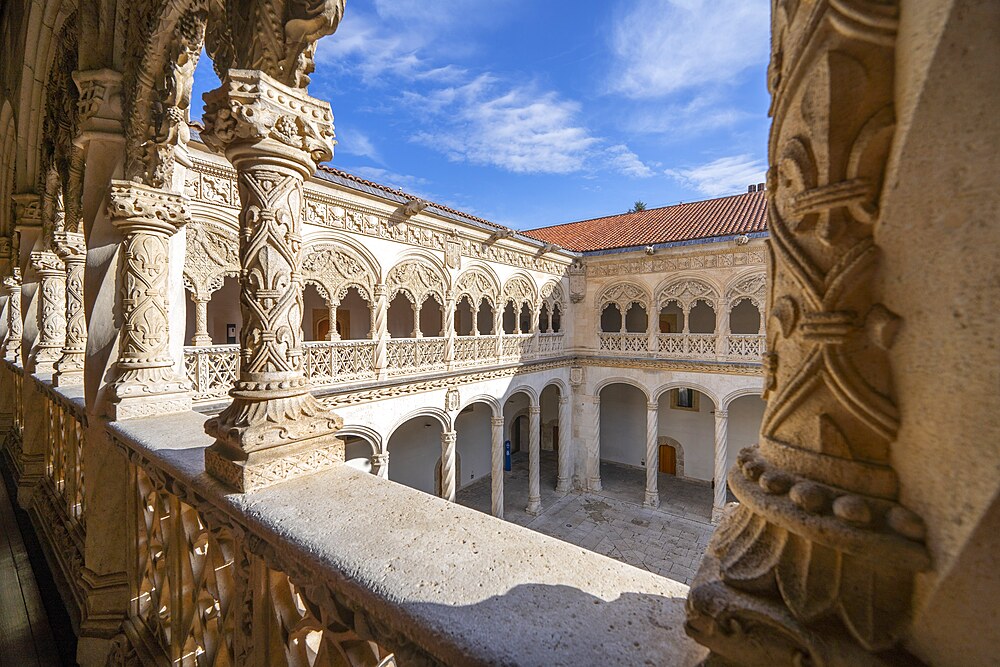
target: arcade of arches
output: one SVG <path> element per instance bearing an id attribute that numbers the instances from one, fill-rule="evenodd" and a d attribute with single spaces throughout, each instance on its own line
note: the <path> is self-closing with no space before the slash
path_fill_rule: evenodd
<path id="1" fill-rule="evenodd" d="M 0 8 L 0 465 L 53 574 L 51 609 L 65 609 L 79 664 L 339 665 L 474 664 L 987 664 L 994 659 L 1000 514 L 997 387 L 997 175 L 1000 7 L 988 0 L 772 2 L 771 124 L 767 184 L 743 194 L 610 218 L 639 229 L 655 214 L 694 220 L 683 235 L 591 248 L 563 225 L 520 232 L 336 169 L 332 108 L 308 90 L 318 39 L 355 30 L 342 0 L 8 0 Z M 0 560 L 0 617 L 25 654 L 54 642 L 43 604 L 26 593 L 44 570 Z M 209 57 L 221 85 L 193 101 L 193 68 Z M 188 122 L 195 104 L 203 105 L 203 125 Z"/>

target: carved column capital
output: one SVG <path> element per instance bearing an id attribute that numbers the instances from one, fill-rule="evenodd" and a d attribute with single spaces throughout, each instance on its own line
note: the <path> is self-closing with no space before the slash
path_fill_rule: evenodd
<path id="1" fill-rule="evenodd" d="M 108 213 L 113 223 L 123 234 L 138 233 L 147 233 L 165 237 L 170 237 L 190 220 L 187 197 L 129 181 L 112 181 L 109 196 Z"/>
<path id="2" fill-rule="evenodd" d="M 442 443 L 449 445 L 453 445 L 457 440 L 457 432 L 453 431 L 447 431 L 441 433 L 441 439 Z"/>
<path id="3" fill-rule="evenodd" d="M 14 211 L 15 223 L 18 229 L 25 228 L 40 228 L 42 224 L 43 213 L 42 209 L 41 198 L 35 193 L 28 192 L 24 193 L 13 194 L 11 198 L 14 204 Z"/>
<path id="4" fill-rule="evenodd" d="M 538 405 L 530 405 L 528 409 L 529 415 L 539 415 L 541 411 L 541 407 Z"/>
<path id="5" fill-rule="evenodd" d="M 329 104 L 310 96 L 303 90 L 283 85 L 262 71 L 234 69 L 229 71 L 221 87 L 205 95 L 206 103 L 204 117 L 205 129 L 200 133 L 203 140 L 211 149 L 224 153 L 239 170 L 241 161 L 259 159 L 263 153 L 283 157 L 302 172 L 303 178 L 310 177 L 317 165 L 332 158 L 335 141 L 332 113 Z"/>
<path id="6" fill-rule="evenodd" d="M 54 252 L 48 251 L 32 251 L 29 256 L 30 265 L 35 272 L 40 276 L 46 276 L 61 275 L 65 270 L 64 264 Z"/>
<path id="7" fill-rule="evenodd" d="M 86 262 L 86 246 L 84 234 L 59 230 L 53 232 L 53 244 L 55 252 L 64 263 L 77 262 Z"/>
<path id="8" fill-rule="evenodd" d="M 724 409 L 716 409 L 714 412 L 714 416 L 716 420 L 723 420 L 728 419 L 728 411 Z"/>
<path id="9" fill-rule="evenodd" d="M 501 428 L 505 425 L 505 420 L 503 416 L 496 417 L 491 417 L 491 423 L 492 427 L 497 428 Z"/>
<path id="10" fill-rule="evenodd" d="M 94 133 L 108 133 L 120 135 L 123 131 L 122 124 L 123 113 L 122 108 L 122 74 L 110 69 L 74 71 L 72 75 L 80 94 L 77 105 L 78 115 L 78 127 L 81 134 L 77 141 L 84 141 Z"/>

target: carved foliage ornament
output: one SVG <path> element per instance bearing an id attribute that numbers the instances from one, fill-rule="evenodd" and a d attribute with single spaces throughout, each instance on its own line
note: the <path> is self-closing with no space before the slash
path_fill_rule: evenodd
<path id="1" fill-rule="evenodd" d="M 512 302 L 516 304 L 520 304 L 527 303 L 532 306 L 535 302 L 535 289 L 534 284 L 525 277 L 521 275 L 516 275 L 506 281 L 503 290 L 503 299 L 504 303 Z"/>
<path id="2" fill-rule="evenodd" d="M 208 299 L 214 291 L 220 288 L 226 275 L 238 275 L 240 268 L 238 250 L 238 238 L 236 234 L 220 226 L 202 223 L 189 225 L 187 229 L 184 274 L 186 284 L 197 299 Z"/>
<path id="3" fill-rule="evenodd" d="M 353 251 L 341 245 L 326 242 L 308 246 L 304 253 L 302 264 L 302 271 L 304 278 L 317 285 L 324 294 L 325 298 L 334 300 L 339 303 L 345 296 L 350 287 L 356 287 L 364 299 L 372 304 L 375 279 L 373 272 L 363 260 Z"/>
<path id="4" fill-rule="evenodd" d="M 893 129 L 896 3 L 833 2 L 829 3 L 776 3 L 772 20 L 773 52 L 769 80 L 773 95 L 767 195 L 772 258 L 768 309 L 780 322 L 768 330 L 766 367 L 768 399 L 758 445 L 741 451 L 728 483 L 741 504 L 721 522 L 688 598 L 687 632 L 728 661 L 737 664 L 792 663 L 820 665 L 883 664 L 903 658 L 891 652 L 909 623 L 914 574 L 930 567 L 921 518 L 898 503 L 899 488 L 889 453 L 899 427 L 887 353 L 897 318 L 878 302 L 877 282 L 871 279 L 878 261 L 872 232 Z"/>
<path id="5" fill-rule="evenodd" d="M 645 308 L 648 306 L 648 298 L 645 291 L 640 287 L 631 283 L 617 283 L 606 288 L 601 294 L 598 300 L 601 309 L 610 304 L 616 304 L 622 313 L 626 312 L 632 303 L 637 303 Z"/>
<path id="6" fill-rule="evenodd" d="M 391 269 L 386 279 L 386 284 L 388 291 L 387 299 L 391 302 L 398 292 L 403 292 L 415 305 L 420 305 L 429 297 L 435 298 L 439 304 L 444 304 L 446 289 L 443 277 L 437 269 L 419 260 L 406 260 Z"/>
<path id="7" fill-rule="evenodd" d="M 665 306 L 672 300 L 680 303 L 683 309 L 700 299 L 714 305 L 717 294 L 714 288 L 707 283 L 697 279 L 684 279 L 670 284 L 663 288 L 658 295 L 658 300 L 661 307 Z"/>
<path id="8" fill-rule="evenodd" d="M 731 306 L 735 306 L 738 301 L 744 299 L 749 299 L 760 311 L 763 307 L 766 296 L 766 277 L 764 273 L 756 273 L 743 278 L 730 287 L 727 293 L 727 298 Z"/>
<path id="9" fill-rule="evenodd" d="M 494 280 L 483 270 L 474 267 L 464 272 L 458 279 L 456 291 L 458 302 L 464 296 L 468 296 L 472 306 L 477 307 L 485 297 L 495 307 L 499 290 Z"/>

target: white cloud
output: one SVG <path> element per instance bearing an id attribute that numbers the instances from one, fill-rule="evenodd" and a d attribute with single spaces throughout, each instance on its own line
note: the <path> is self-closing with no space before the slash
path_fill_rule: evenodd
<path id="1" fill-rule="evenodd" d="M 757 159 L 748 154 L 736 155 L 738 156 L 723 157 L 702 165 L 685 169 L 667 169 L 664 173 L 686 186 L 694 189 L 708 196 L 713 197 L 744 192 L 749 184 L 765 181 L 766 164 L 763 160 Z"/>
<path id="2" fill-rule="evenodd" d="M 683 89 L 729 82 L 746 69 L 768 61 L 769 10 L 768 3 L 762 0 L 638 0 L 632 4 L 632 10 L 618 19 L 613 26 L 611 45 L 616 59 L 609 86 L 612 91 L 634 98 L 660 97 Z"/>
<path id="3" fill-rule="evenodd" d="M 735 108 L 723 96 L 713 93 L 703 93 L 683 102 L 663 105 L 658 103 L 652 110 L 649 105 L 638 105 L 623 122 L 629 131 L 644 134 L 664 134 L 676 137 L 688 138 L 731 127 L 756 117 L 746 110 Z"/>
<path id="4" fill-rule="evenodd" d="M 653 171 L 650 167 L 640 160 L 638 156 L 633 152 L 624 144 L 618 144 L 608 148 L 606 152 L 606 158 L 608 163 L 612 168 L 621 173 L 628 176 L 643 178 L 650 177 L 654 175 Z"/>
<path id="5" fill-rule="evenodd" d="M 337 151 L 360 157 L 368 157 L 380 163 L 382 159 L 374 145 L 368 136 L 359 130 L 352 128 L 346 130 L 342 128 L 337 128 L 336 132 L 338 144 Z"/>
<path id="6" fill-rule="evenodd" d="M 444 153 L 451 160 L 498 167 L 516 173 L 569 173 L 583 169 L 591 151 L 599 141 L 585 128 L 576 123 L 579 104 L 560 98 L 554 91 L 539 91 L 523 86 L 504 88 L 492 75 L 484 74 L 463 85 L 439 89 L 427 95 L 407 94 L 408 106 L 424 110 L 437 128 L 416 133 L 412 140 Z"/>

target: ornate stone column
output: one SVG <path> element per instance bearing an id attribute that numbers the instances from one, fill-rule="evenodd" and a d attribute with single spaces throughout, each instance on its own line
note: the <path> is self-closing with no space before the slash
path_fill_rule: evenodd
<path id="1" fill-rule="evenodd" d="M 375 341 L 374 363 L 376 376 L 382 378 L 387 370 L 387 340 L 389 336 L 387 325 L 387 290 L 385 284 L 379 283 L 374 286 L 373 293 L 375 302 L 372 306 L 372 324 L 370 335 Z"/>
<path id="2" fill-rule="evenodd" d="M 413 313 L 414 323 L 412 334 L 412 338 L 422 338 L 423 335 L 420 326 L 420 313 L 422 304 L 411 303 Z"/>
<path id="3" fill-rule="evenodd" d="M 478 326 L 479 303 L 471 303 L 471 319 L 472 323 L 471 336 L 479 336 L 480 334 Z"/>
<path id="4" fill-rule="evenodd" d="M 658 480 L 658 462 L 659 458 L 658 451 L 658 402 L 647 402 L 646 436 L 646 483 L 644 499 L 644 506 L 654 508 L 659 507 Z"/>
<path id="5" fill-rule="evenodd" d="M 602 492 L 602 486 L 600 472 L 601 419 L 601 400 L 599 395 L 590 396 L 591 422 L 591 428 L 592 438 L 586 439 L 587 447 L 586 455 L 587 465 L 587 490 L 594 492 Z"/>
<path id="6" fill-rule="evenodd" d="M 451 502 L 456 501 L 456 449 L 457 433 L 454 431 L 447 431 L 441 433 L 441 446 L 442 450 L 441 459 L 441 497 Z"/>
<path id="7" fill-rule="evenodd" d="M 714 414 L 714 496 L 712 514 L 712 522 L 718 522 L 724 512 L 727 497 L 728 417 L 728 411 L 723 409 L 716 409 Z"/>
<path id="8" fill-rule="evenodd" d="M 66 327 L 66 277 L 64 264 L 52 251 L 33 251 L 30 256 L 31 264 L 39 279 L 39 305 L 37 313 L 38 338 L 30 356 L 28 368 L 29 372 L 47 376 L 54 372 L 56 362 L 60 359 L 65 341 Z"/>
<path id="9" fill-rule="evenodd" d="M 494 313 L 494 327 L 496 346 L 496 356 L 498 360 L 503 357 L 503 338 L 505 333 L 503 326 L 503 316 L 504 308 L 498 308 Z"/>
<path id="10" fill-rule="evenodd" d="M 558 422 L 559 426 L 558 441 L 558 467 L 556 492 L 567 493 L 572 489 L 573 463 L 571 445 L 572 425 L 571 427 L 572 407 L 570 397 L 561 395 L 559 399 L 559 413 Z"/>
<path id="11" fill-rule="evenodd" d="M 21 344 L 23 332 L 22 325 L 21 274 L 19 266 L 12 266 L 11 275 L 3 278 L 3 286 L 8 296 L 8 309 L 7 313 L 8 321 L 8 332 L 3 349 L 3 355 L 6 360 L 13 362 L 19 361 L 21 357 Z"/>
<path id="12" fill-rule="evenodd" d="M 726 299 L 719 299 L 716 303 L 717 314 L 716 317 L 716 354 L 722 356 L 728 353 L 727 343 L 730 330 L 730 302 Z"/>
<path id="13" fill-rule="evenodd" d="M 217 440 L 205 453 L 206 469 L 217 478 L 242 492 L 322 469 L 344 460 L 344 443 L 333 434 L 342 427 L 342 420 L 312 397 L 303 369 L 302 337 L 303 281 L 301 274 L 301 221 L 304 179 L 312 174 L 318 162 L 332 157 L 333 132 L 330 106 L 255 70 L 230 70 L 222 87 L 206 95 L 205 128 L 201 136 L 209 147 L 224 152 L 237 171 L 242 209 L 240 215 L 241 301 L 242 313 L 240 376 L 230 394 L 234 401 L 219 416 L 206 422 L 206 432 Z"/>
<path id="14" fill-rule="evenodd" d="M 541 409 L 539 405 L 530 405 L 529 410 L 529 484 L 528 503 L 526 509 L 527 514 L 537 515 L 541 512 L 540 491 L 540 415 Z"/>
<path id="15" fill-rule="evenodd" d="M 195 331 L 190 344 L 194 346 L 208 346 L 212 345 L 212 339 L 208 331 L 207 312 L 207 308 L 210 302 L 210 298 L 203 298 L 192 294 L 190 297 L 195 307 Z"/>
<path id="16" fill-rule="evenodd" d="M 443 330 L 442 334 L 445 338 L 444 358 L 444 362 L 449 365 L 454 361 L 455 338 L 455 312 L 456 306 L 454 292 L 450 291 L 446 294 L 445 303 L 445 311 L 443 321 Z"/>
<path id="17" fill-rule="evenodd" d="M 686 632 L 713 651 L 709 663 L 743 664 L 876 665 L 912 662 L 894 647 L 909 627 L 915 574 L 930 567 L 921 518 L 900 504 L 899 480 L 892 466 L 892 450 L 899 426 L 888 354 L 901 321 L 881 303 L 877 238 L 882 182 L 894 137 L 897 3 L 809 2 L 772 4 L 772 58 L 767 81 L 772 94 L 767 187 L 769 250 L 767 353 L 764 359 L 766 407 L 758 445 L 741 451 L 728 483 L 741 504 L 723 516 L 689 593 Z"/>
<path id="18" fill-rule="evenodd" d="M 503 415 L 491 417 L 492 438 L 491 457 L 491 508 L 493 516 L 504 519 L 504 463 L 505 457 L 503 432 L 505 421 Z"/>
<path id="19" fill-rule="evenodd" d="M 341 336 L 337 328 L 337 311 L 339 307 L 339 301 L 331 301 L 328 305 L 328 310 L 329 328 L 327 337 L 329 341 L 336 341 L 341 340 Z"/>
<path id="20" fill-rule="evenodd" d="M 120 302 L 122 322 L 114 381 L 110 386 L 112 419 L 120 420 L 186 411 L 191 408 L 190 390 L 186 380 L 176 375 L 169 348 L 169 239 L 189 219 L 185 197 L 128 181 L 111 181 L 108 212 L 113 225 L 123 234 Z"/>
<path id="21" fill-rule="evenodd" d="M 66 290 L 65 294 L 66 306 L 66 325 L 65 342 L 60 359 L 56 365 L 54 380 L 55 386 L 78 386 L 83 384 L 87 333 L 83 296 L 83 284 L 87 250 L 83 234 L 58 230 L 53 236 L 56 252 L 65 265 L 66 275 Z"/>

